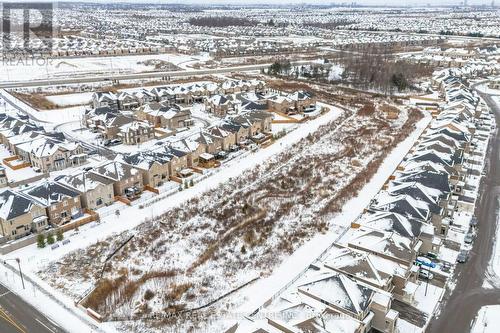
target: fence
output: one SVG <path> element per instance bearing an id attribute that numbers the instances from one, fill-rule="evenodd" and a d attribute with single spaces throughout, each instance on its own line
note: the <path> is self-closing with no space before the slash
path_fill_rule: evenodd
<path id="1" fill-rule="evenodd" d="M 34 234 L 23 238 L 14 242 L 4 245 L 0 247 L 0 254 L 4 255 L 29 245 L 33 244 L 37 242 L 37 238 L 39 234 L 46 236 L 50 233 L 55 234 L 58 230 L 62 230 L 64 232 L 74 229 L 91 222 L 99 220 L 99 214 L 92 211 L 86 210 L 85 212 L 90 215 L 79 219 L 64 225 L 47 231 L 43 231 L 38 234 Z"/>
<path id="2" fill-rule="evenodd" d="M 44 286 L 41 285 L 30 277 L 30 276 L 23 274 L 24 280 L 29 283 L 40 292 L 47 297 L 63 308 L 67 311 L 71 313 L 87 324 L 93 331 L 103 333 L 105 332 L 94 323 L 90 321 L 87 317 L 74 308 L 70 307 L 47 291 Z M 7 269 L 11 271 L 11 272 L 19 277 L 20 275 L 18 270 L 10 265 L 1 261 L 2 265 Z"/>

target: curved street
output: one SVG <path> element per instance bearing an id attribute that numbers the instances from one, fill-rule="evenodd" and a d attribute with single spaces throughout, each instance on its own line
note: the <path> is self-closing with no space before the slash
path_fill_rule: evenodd
<path id="1" fill-rule="evenodd" d="M 474 87 L 495 114 L 497 129 L 491 140 L 486 165 L 486 175 L 482 181 L 480 195 L 475 214 L 478 220 L 478 232 L 471 251 L 469 261 L 465 264 L 458 264 L 455 276 L 456 286 L 454 290 L 445 295 L 441 308 L 432 321 L 427 331 L 433 333 L 451 332 L 460 333 L 470 332 L 470 326 L 480 308 L 485 305 L 500 304 L 500 284 L 488 275 L 488 266 L 496 240 L 497 216 L 499 207 L 500 191 L 500 134 L 498 130 L 500 123 L 500 108 L 495 102 L 490 95 L 480 92 Z M 484 281 L 490 284 L 490 288 L 483 288 Z"/>

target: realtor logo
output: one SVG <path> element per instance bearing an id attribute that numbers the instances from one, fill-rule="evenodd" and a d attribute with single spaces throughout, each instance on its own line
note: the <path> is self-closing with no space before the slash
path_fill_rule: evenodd
<path id="1" fill-rule="evenodd" d="M 38 54 L 42 51 L 52 51 L 53 23 L 54 3 L 19 2 L 5 3 L 1 4 L 2 11 L 2 23 L 1 27 L 2 39 L 2 49 L 4 57 L 8 52 L 19 53 Z"/>

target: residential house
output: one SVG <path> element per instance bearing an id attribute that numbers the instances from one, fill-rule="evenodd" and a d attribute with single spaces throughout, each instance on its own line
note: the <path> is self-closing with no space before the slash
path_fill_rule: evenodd
<path id="1" fill-rule="evenodd" d="M 65 176 L 58 180 L 59 183 L 79 193 L 80 194 L 82 207 L 92 210 L 96 210 L 105 206 L 111 205 L 114 201 L 113 181 L 111 179 L 100 177 L 95 174 L 90 172 L 82 171 Z"/>
<path id="2" fill-rule="evenodd" d="M 42 231 L 47 226 L 47 218 L 45 208 L 34 200 L 22 193 L 8 189 L 7 189 L 0 192 L 0 228 L 2 239 L 8 240 L 20 238 L 34 232 Z"/>
<path id="3" fill-rule="evenodd" d="M 122 141 L 122 143 L 129 145 L 133 145 L 140 144 L 146 142 L 155 138 L 155 132 L 153 127 L 147 122 L 139 121 L 134 120 L 119 127 L 119 131 L 117 135 Z"/>
<path id="4" fill-rule="evenodd" d="M 46 208 L 49 223 L 53 225 L 62 225 L 72 220 L 82 216 L 82 209 L 80 193 L 53 181 L 47 180 L 34 185 L 24 190 L 22 192 L 37 201 L 38 203 Z"/>
<path id="5" fill-rule="evenodd" d="M 89 171 L 99 176 L 113 181 L 114 196 L 121 196 L 131 198 L 137 197 L 143 191 L 143 182 L 142 173 L 137 169 L 127 164 L 116 161 L 111 161 L 96 167 Z"/>
<path id="6" fill-rule="evenodd" d="M 129 165 L 139 170 L 142 174 L 143 183 L 152 187 L 157 187 L 162 185 L 169 180 L 171 174 L 170 171 L 171 167 L 170 163 L 173 156 L 164 152 L 150 151 L 140 152 L 129 154 L 118 155 L 115 160 Z"/>

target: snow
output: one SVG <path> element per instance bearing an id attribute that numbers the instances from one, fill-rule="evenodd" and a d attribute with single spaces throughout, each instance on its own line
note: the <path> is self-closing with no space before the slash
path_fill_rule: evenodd
<path id="1" fill-rule="evenodd" d="M 491 256 L 486 273 L 487 277 L 484 282 L 483 285 L 484 288 L 493 288 L 492 283 L 496 285 L 500 285 L 500 246 L 498 242 L 500 235 L 500 210 L 497 214 L 496 237 L 494 237 L 495 240 Z"/>
<path id="2" fill-rule="evenodd" d="M 431 120 L 431 116 L 426 116 L 417 124 L 416 129 L 409 137 L 398 145 L 386 158 L 377 172 L 359 193 L 359 195 L 346 203 L 343 208 L 341 213 L 336 216 L 329 224 L 337 226 L 325 234 L 321 234 L 314 237 L 298 249 L 291 255 L 278 267 L 273 272 L 268 278 L 261 279 L 241 292 L 238 297 L 246 300 L 244 304 L 235 311 L 243 313 L 250 313 L 261 305 L 268 299 L 282 288 L 284 281 L 289 281 L 318 258 L 350 225 L 363 211 L 370 201 L 381 188 L 389 176 L 393 173 L 394 169 L 401 161 L 410 149 Z"/>
<path id="3" fill-rule="evenodd" d="M 396 332 L 399 333 L 419 333 L 423 332 L 423 329 L 404 320 L 404 319 L 399 318 L 396 322 Z"/>
<path id="4" fill-rule="evenodd" d="M 153 213 L 149 214 L 135 206 L 127 207 L 120 213 L 128 219 L 121 219 L 113 215 L 103 218 L 101 224 L 93 223 L 80 227 L 79 234 L 72 234 L 66 233 L 71 240 L 70 244 L 55 250 L 49 248 L 39 249 L 34 244 L 15 251 L 12 255 L 30 259 L 27 274 L 32 274 L 50 261 L 56 260 L 73 250 L 84 248 L 113 234 L 131 229 L 141 223 L 146 216 L 159 215 L 169 209 L 177 206 L 183 202 L 215 187 L 222 182 L 238 175 L 244 171 L 250 169 L 286 149 L 324 124 L 337 118 L 341 113 L 341 109 L 335 109 L 321 117 L 304 124 L 297 130 L 290 133 L 284 138 L 279 140 L 274 144 L 258 151 L 247 154 L 243 158 L 233 160 L 221 166 L 215 174 L 198 183 L 193 187 L 182 191 L 170 196 L 168 200 L 162 200 L 149 205 L 148 210 Z"/>
<path id="5" fill-rule="evenodd" d="M 101 332 L 97 327 L 97 323 L 84 314 L 75 314 L 71 309 L 75 308 L 73 300 L 52 289 L 50 293 L 61 302 L 65 305 L 64 307 L 53 299 L 42 292 L 27 279 L 24 280 L 25 285 L 25 289 L 22 288 L 22 284 L 19 276 L 8 269 L 2 269 L 0 276 L 0 283 L 7 287 L 11 291 L 36 308 L 43 309 L 43 313 L 51 320 L 55 322 L 69 332 Z M 42 281 L 33 276 L 32 278 L 40 285 L 46 289 L 50 288 Z M 24 274 L 24 262 L 21 258 L 21 264 Z M 106 332 L 115 332 L 111 329 L 107 329 Z M 11 261 L 6 262 L 10 265 Z M 9 259 L 15 258 L 9 256 Z"/>
<path id="6" fill-rule="evenodd" d="M 489 305 L 487 306 L 483 306 L 479 311 L 477 316 L 473 322 L 472 327 L 470 333 L 494 333 L 498 332 L 498 328 L 500 325 L 500 305 Z"/>
<path id="7" fill-rule="evenodd" d="M 415 307 L 424 312 L 430 316 L 432 316 L 443 296 L 445 290 L 430 283 L 423 281 L 419 281 L 417 289 L 415 295 Z"/>
<path id="8" fill-rule="evenodd" d="M 84 93 L 79 93 L 65 94 L 46 96 L 49 101 L 56 104 L 60 106 L 68 106 L 88 104 L 91 103 L 93 93 L 89 92 Z"/>
<path id="9" fill-rule="evenodd" d="M 19 81 L 27 81 L 37 79 L 42 79 L 62 77 L 70 77 L 83 76 L 91 74 L 115 74 L 136 73 L 155 70 L 154 65 L 146 66 L 143 62 L 149 60 L 160 60 L 169 62 L 175 65 L 186 65 L 186 61 L 197 61 L 197 58 L 193 58 L 189 55 L 171 54 L 159 54 L 157 55 L 135 55 L 104 57 L 92 57 L 53 59 L 31 63 L 32 62 L 4 62 L 0 67 L 0 82 Z"/>

